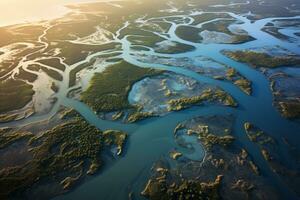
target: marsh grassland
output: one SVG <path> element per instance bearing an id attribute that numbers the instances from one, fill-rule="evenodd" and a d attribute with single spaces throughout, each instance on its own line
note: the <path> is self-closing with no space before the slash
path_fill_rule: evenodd
<path id="1" fill-rule="evenodd" d="M 300 52 L 299 17 L 300 5 L 297 0 L 238 1 L 218 0 L 161 0 L 129 1 L 117 1 L 94 2 L 66 5 L 70 12 L 64 16 L 56 19 L 0 27 L 0 199 L 53 199 L 57 200 L 98 199 L 112 200 L 135 199 L 191 199 L 299 199 L 300 169 L 299 161 L 300 125 Z"/>

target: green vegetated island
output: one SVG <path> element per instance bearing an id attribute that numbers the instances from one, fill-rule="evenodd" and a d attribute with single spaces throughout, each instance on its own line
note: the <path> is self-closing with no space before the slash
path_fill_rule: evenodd
<path id="1" fill-rule="evenodd" d="M 260 198 L 261 195 L 267 195 L 272 198 L 277 198 L 277 191 L 267 186 L 267 180 L 261 175 L 260 168 L 256 165 L 252 156 L 248 153 L 246 149 L 242 148 L 237 144 L 233 129 L 234 117 L 229 115 L 225 116 L 215 116 L 196 117 L 178 124 L 174 131 L 175 141 L 184 148 L 188 148 L 182 140 L 182 134 L 185 137 L 197 137 L 200 144 L 204 147 L 206 154 L 199 167 L 199 161 L 188 161 L 188 164 L 171 167 L 166 159 L 162 159 L 155 163 L 152 169 L 152 174 L 141 193 L 145 197 L 151 199 L 178 199 L 188 197 L 188 199 L 214 199 L 229 198 L 242 199 L 251 196 L 251 198 Z M 280 153 L 276 150 L 270 150 L 277 147 L 275 139 L 271 137 L 250 123 L 246 121 L 245 128 L 249 141 L 260 146 L 264 158 L 271 166 L 274 171 L 285 180 L 293 190 L 297 192 L 297 188 L 287 179 L 293 179 L 293 169 L 281 162 L 279 157 Z M 184 158 L 184 153 L 172 158 L 176 160 L 180 163 Z"/>
<path id="2" fill-rule="evenodd" d="M 61 18 L 45 22 L 0 27 L 0 199 L 39 199 L 42 195 L 45 200 L 68 192 L 112 162 L 122 156 L 129 134 L 121 130 L 110 129 L 106 130 L 91 124 L 75 110 L 56 104 L 67 98 L 84 103 L 94 111 L 96 117 L 121 123 L 125 126 L 129 123 L 137 123 L 150 117 L 157 117 L 172 112 L 185 110 L 194 106 L 217 105 L 235 108 L 239 106 L 238 100 L 222 89 L 194 80 L 187 80 L 185 76 L 171 72 L 178 77 L 175 81 L 175 85 L 184 82 L 187 87 L 200 89 L 192 95 L 179 95 L 170 86 L 162 85 L 166 111 L 159 113 L 147 110 L 140 104 L 130 104 L 129 95 L 135 85 L 145 80 L 160 77 L 163 83 L 169 82 L 167 70 L 159 70 L 158 64 L 192 71 L 212 80 L 234 84 L 246 96 L 252 96 L 252 80 L 229 65 L 219 70 L 209 68 L 205 71 L 193 71 L 197 64 L 186 62 L 180 63 L 171 59 L 164 63 L 159 63 L 157 58 L 148 59 L 148 63 L 153 64 L 153 68 L 131 63 L 126 57 L 137 58 L 148 57 L 147 52 L 169 58 L 188 53 L 195 53 L 195 46 L 202 43 L 208 44 L 237 45 L 256 40 L 244 32 L 232 31 L 229 27 L 242 22 L 221 11 L 244 13 L 251 11 L 256 14 L 248 18 L 254 20 L 284 14 L 291 16 L 295 15 L 284 8 L 252 2 L 244 5 L 225 7 L 212 7 L 211 4 L 229 4 L 230 0 L 216 1 L 190 1 L 179 0 L 170 4 L 166 1 L 128 1 L 116 2 L 115 6 L 107 2 L 99 2 L 67 6 L 74 11 Z M 183 149 L 190 150 L 184 138 L 196 138 L 196 145 L 203 147 L 205 155 L 200 161 L 189 160 L 186 153 L 175 149 L 166 154 L 172 158 L 159 160 L 153 167 L 151 175 L 139 195 L 149 199 L 239 199 L 269 197 L 274 200 L 279 194 L 268 184 L 268 180 L 260 172 L 260 168 L 251 153 L 241 146 L 232 127 L 236 118 L 232 116 L 216 116 L 195 117 L 179 123 L 174 132 L 174 142 Z M 300 58 L 293 54 L 275 55 L 249 49 L 251 50 L 226 51 L 221 52 L 226 56 L 263 72 L 269 80 L 275 104 L 283 116 L 290 119 L 298 119 L 300 115 L 300 103 L 296 87 L 287 88 L 283 83 L 287 82 L 291 85 L 297 85 L 297 77 L 273 70 L 289 66 L 294 68 L 300 65 Z M 244 129 L 249 142 L 257 146 L 268 166 L 277 175 L 298 195 L 299 169 L 298 164 L 293 168 L 282 162 L 280 149 L 277 145 L 280 141 L 249 122 L 245 122 Z M 50 112 L 52 108 L 57 109 L 52 117 L 22 126 L 23 119 L 29 120 L 32 115 L 43 116 Z M 291 158 L 299 153 L 288 139 L 284 138 L 284 148 L 291 152 Z M 180 42 L 171 40 L 168 36 L 173 23 L 180 24 L 173 33 Z M 193 9 L 213 11 L 208 13 L 189 14 Z M 123 52 L 129 44 L 123 45 L 125 40 L 130 41 L 129 56 Z M 47 194 L 41 194 L 39 188 L 51 188 Z M 169 159 L 177 163 L 175 167 L 170 166 Z M 6 122 L 18 125 L 7 127 Z M 107 156 L 112 157 L 111 161 L 104 160 Z M 187 19 L 192 19 L 193 23 L 188 23 Z M 170 11 L 170 7 L 178 8 Z M 134 198 L 129 192 L 129 198 Z"/>
<path id="3" fill-rule="evenodd" d="M 259 51 L 251 50 L 245 50 L 243 51 L 223 51 L 224 54 L 233 59 L 239 62 L 247 63 L 254 68 L 260 69 L 266 74 L 270 81 L 270 86 L 273 93 L 274 98 L 274 102 L 284 117 L 292 119 L 299 118 L 300 114 L 300 103 L 298 99 L 298 95 L 293 92 L 293 84 L 297 84 L 298 78 L 284 73 L 284 72 L 277 73 L 270 71 L 277 68 L 288 67 L 293 67 L 298 68 L 300 65 L 300 58 L 294 54 L 280 55 L 274 55 Z M 290 82 L 290 92 L 288 88 L 284 88 L 281 85 L 283 81 Z M 281 77 L 281 80 L 276 77 Z"/>
<path id="4" fill-rule="evenodd" d="M 123 147 L 126 141 L 127 134 L 121 131 L 111 130 L 101 131 L 97 128 L 91 125 L 73 110 L 64 109 L 60 114 L 58 124 L 44 131 L 38 135 L 36 135 L 28 130 L 17 130 L 10 128 L 1 128 L 0 144 L 0 150 L 3 151 L 12 145 L 18 145 L 19 152 L 14 159 L 19 164 L 14 167 L 8 167 L 1 170 L 1 175 L 0 182 L 2 186 L 0 193 L 1 200 L 14 196 L 22 199 L 23 191 L 30 189 L 32 185 L 39 184 L 43 185 L 44 180 L 50 181 L 53 185 L 61 186 L 58 192 L 61 193 L 72 188 L 78 184 L 85 176 L 97 173 L 104 164 L 101 155 L 105 149 L 109 149 L 116 148 L 116 154 L 121 155 Z M 35 127 L 45 127 L 42 123 Z M 10 161 L 6 157 L 8 166 Z"/>
<path id="5" fill-rule="evenodd" d="M 163 71 L 138 67 L 123 61 L 107 68 L 103 73 L 95 74 L 91 81 L 89 88 L 81 94 L 81 100 L 91 107 L 91 108 L 97 112 L 108 112 L 122 110 L 127 109 L 132 107 L 128 101 L 128 95 L 130 91 L 133 84 L 138 81 L 146 77 L 160 74 Z"/>

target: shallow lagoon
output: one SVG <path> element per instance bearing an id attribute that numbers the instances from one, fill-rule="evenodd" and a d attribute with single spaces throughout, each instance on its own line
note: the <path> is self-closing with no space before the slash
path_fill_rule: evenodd
<path id="1" fill-rule="evenodd" d="M 265 76 L 259 72 L 245 65 L 232 60 L 224 56 L 220 51 L 227 49 L 231 50 L 240 49 L 245 49 L 255 47 L 262 47 L 270 45 L 280 45 L 299 55 L 300 51 L 297 43 L 291 43 L 279 40 L 259 30 L 273 18 L 265 19 L 252 23 L 246 18 L 231 13 L 229 14 L 243 21 L 245 24 L 238 25 L 258 40 L 239 45 L 223 44 L 196 44 L 182 40 L 175 35 L 176 24 L 173 24 L 169 32 L 172 40 L 195 46 L 196 50 L 188 53 L 167 55 L 174 58 L 179 57 L 185 57 L 194 58 L 200 55 L 210 57 L 221 63 L 234 67 L 244 76 L 253 82 L 253 96 L 248 96 L 235 86 L 229 83 L 215 80 L 176 66 L 171 67 L 160 64 L 146 63 L 139 61 L 132 51 L 130 42 L 125 38 L 118 41 L 122 43 L 122 58 L 131 63 L 143 67 L 152 67 L 169 70 L 195 79 L 200 81 L 221 87 L 228 92 L 238 101 L 239 105 L 237 109 L 223 107 L 219 106 L 193 107 L 184 111 L 171 113 L 159 118 L 152 118 L 139 123 L 126 125 L 121 123 L 101 120 L 85 105 L 79 102 L 65 97 L 64 92 L 58 94 L 59 101 L 48 115 L 40 116 L 36 116 L 16 123 L 10 123 L 6 125 L 26 124 L 36 121 L 42 120 L 55 114 L 59 104 L 74 108 L 92 124 L 103 130 L 108 129 L 117 129 L 127 131 L 130 135 L 128 144 L 122 158 L 109 165 L 105 166 L 100 174 L 92 178 L 65 195 L 55 198 L 56 199 L 125 199 L 132 189 L 138 198 L 143 198 L 138 196 L 150 174 L 150 169 L 153 163 L 163 157 L 168 156 L 168 152 L 174 149 L 179 148 L 174 139 L 173 131 L 178 123 L 187 119 L 197 116 L 234 114 L 237 119 L 234 128 L 234 135 L 237 139 L 239 143 L 251 153 L 255 161 L 262 173 L 268 177 L 270 183 L 286 198 L 294 199 L 295 197 L 276 175 L 267 166 L 266 162 L 262 156 L 259 149 L 253 144 L 249 142 L 243 128 L 243 122 L 249 121 L 272 135 L 276 139 L 280 140 L 283 135 L 289 138 L 297 144 L 300 142 L 300 138 L 296 133 L 300 131 L 300 127 L 298 123 L 282 118 L 277 110 L 272 105 L 272 94 L 269 88 L 269 82 Z M 282 158 L 284 162 L 290 163 L 288 152 L 285 152 L 287 154 Z M 147 51 L 146 54 L 153 55 L 165 55 L 163 54 L 158 54 L 153 51 Z M 193 153 L 191 153 L 192 158 L 194 158 Z"/>
<path id="2" fill-rule="evenodd" d="M 217 44 L 197 44 L 195 51 L 178 55 L 173 55 L 173 57 L 181 56 L 192 57 L 202 55 L 211 57 L 220 62 L 236 68 L 241 74 L 250 80 L 253 80 L 253 96 L 249 96 L 243 93 L 237 88 L 230 84 L 213 80 L 183 69 L 174 67 L 172 71 L 192 77 L 198 80 L 222 87 L 238 100 L 239 105 L 238 109 L 227 108 L 215 106 L 203 107 L 195 107 L 179 113 L 172 113 L 160 118 L 150 119 L 135 125 L 129 125 L 130 138 L 129 145 L 126 151 L 126 155 L 112 166 L 108 167 L 97 177 L 85 183 L 72 192 L 56 199 L 80 199 L 84 198 L 93 199 L 124 199 L 131 190 L 130 186 L 134 187 L 134 192 L 138 198 L 144 199 L 137 196 L 145 183 L 146 177 L 150 176 L 149 172 L 153 162 L 157 161 L 162 156 L 176 147 L 173 136 L 173 131 L 177 124 L 186 119 L 201 115 L 212 115 L 219 114 L 223 115 L 233 113 L 237 118 L 234 128 L 234 135 L 244 148 L 251 152 L 255 162 L 261 170 L 261 173 L 267 176 L 271 183 L 284 197 L 296 198 L 289 192 L 289 188 L 283 185 L 281 180 L 268 168 L 266 162 L 255 145 L 248 141 L 246 135 L 243 130 L 243 121 L 250 121 L 280 141 L 283 134 L 293 140 L 295 143 L 300 142 L 300 138 L 296 133 L 300 131 L 300 127 L 298 123 L 284 119 L 272 105 L 272 94 L 269 88 L 269 83 L 265 76 L 259 72 L 250 68 L 244 64 L 233 61 L 221 54 L 220 51 L 226 49 L 239 49 L 271 45 L 280 45 L 299 55 L 300 51 L 296 44 L 286 43 L 275 38 L 261 31 L 262 26 L 272 19 L 265 19 L 252 23 L 245 18 L 231 14 L 232 15 L 243 20 L 245 23 L 240 26 L 247 31 L 258 40 L 237 46 L 233 45 Z M 124 58 L 130 62 L 140 66 L 153 66 L 153 64 L 140 62 L 134 59 L 129 53 L 129 43 L 123 40 Z M 93 118 L 93 114 L 88 108 L 84 107 L 81 111 L 82 114 L 100 127 L 107 126 L 106 122 L 97 120 Z M 185 42 L 176 37 L 172 31 L 177 26 L 173 26 L 169 32 L 172 38 L 181 42 Z M 285 157 L 283 158 L 284 162 L 290 163 L 287 152 Z M 162 65 L 154 65 L 160 69 L 170 69 Z M 118 124 L 114 127 L 120 128 L 124 126 Z M 147 52 L 150 54 L 156 54 L 152 52 Z"/>

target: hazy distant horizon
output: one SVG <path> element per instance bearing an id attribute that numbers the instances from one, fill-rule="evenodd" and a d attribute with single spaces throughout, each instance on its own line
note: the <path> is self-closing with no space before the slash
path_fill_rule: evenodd
<path id="1" fill-rule="evenodd" d="M 22 23 L 53 19 L 65 15 L 70 10 L 62 5 L 68 4 L 84 2 L 103 1 L 108 1 L 106 0 L 25 0 L 27 1 L 21 0 L 0 0 L 0 27 L 5 26 Z"/>

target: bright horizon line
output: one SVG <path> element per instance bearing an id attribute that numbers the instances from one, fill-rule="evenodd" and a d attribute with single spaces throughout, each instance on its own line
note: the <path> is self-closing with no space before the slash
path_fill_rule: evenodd
<path id="1" fill-rule="evenodd" d="M 27 1 L 21 0 L 0 0 L 0 27 L 4 27 L 7 26 L 28 23 L 32 23 L 47 20 L 55 19 L 63 16 L 72 11 L 65 6 L 65 5 L 86 3 L 110 1 L 121 1 L 119 0 L 25 0 Z"/>

